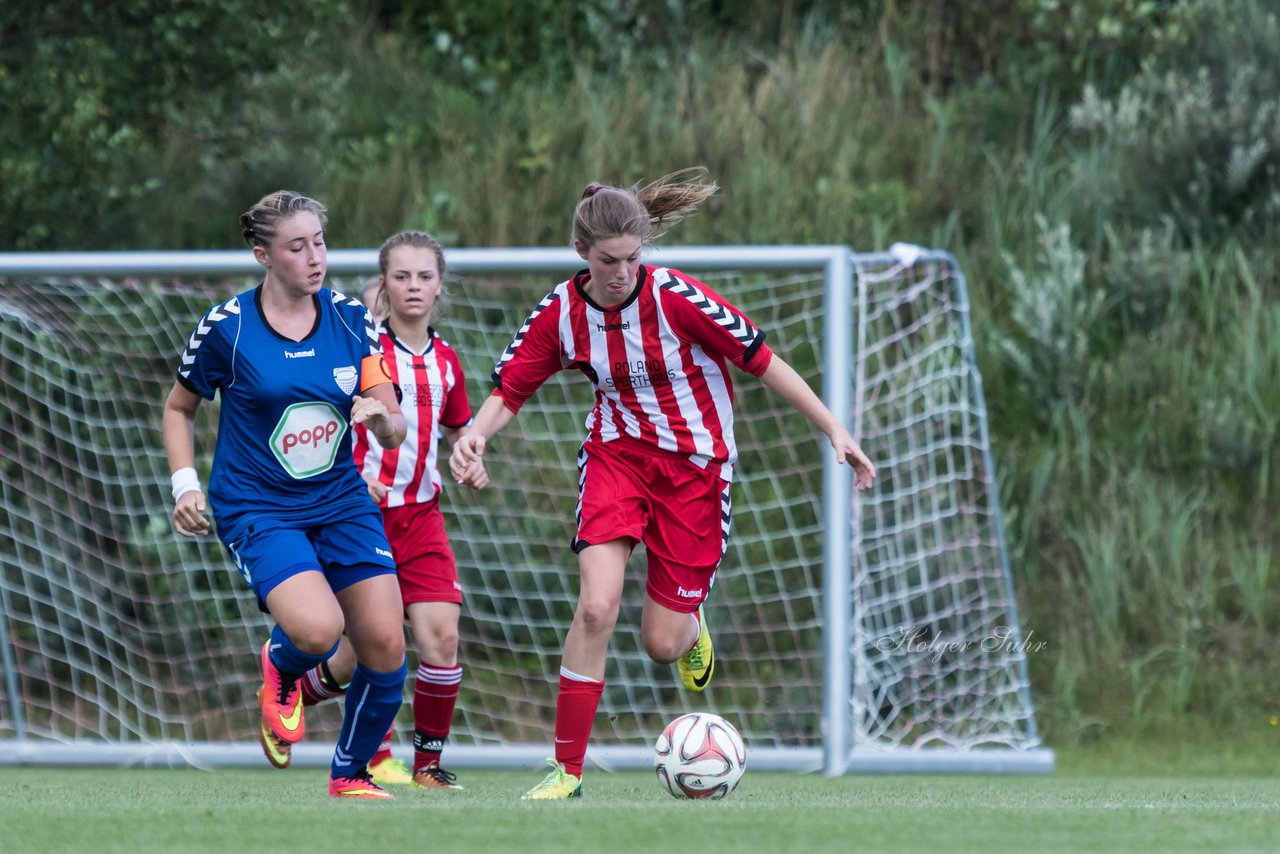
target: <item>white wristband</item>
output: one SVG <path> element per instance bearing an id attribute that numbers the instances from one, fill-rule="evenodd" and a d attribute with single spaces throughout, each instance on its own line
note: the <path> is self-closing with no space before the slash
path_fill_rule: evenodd
<path id="1" fill-rule="evenodd" d="M 191 467 L 184 467 L 175 472 L 171 476 L 172 496 L 175 501 L 188 492 L 195 491 L 203 491 L 196 470 Z"/>

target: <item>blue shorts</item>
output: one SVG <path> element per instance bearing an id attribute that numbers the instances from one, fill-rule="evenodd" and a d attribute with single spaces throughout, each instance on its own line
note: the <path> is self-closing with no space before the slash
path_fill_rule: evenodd
<path id="1" fill-rule="evenodd" d="M 378 508 L 369 502 L 367 509 L 349 510 L 327 520 L 286 521 L 259 517 L 244 525 L 237 525 L 233 536 L 223 541 L 241 575 L 257 596 L 259 608 L 266 612 L 265 600 L 268 594 L 286 579 L 305 571 L 322 571 L 334 593 L 370 577 L 396 573 L 395 565 Z"/>

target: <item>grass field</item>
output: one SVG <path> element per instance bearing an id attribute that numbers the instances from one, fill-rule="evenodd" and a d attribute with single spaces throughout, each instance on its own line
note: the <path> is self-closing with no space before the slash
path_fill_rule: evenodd
<path id="1" fill-rule="evenodd" d="M 736 792 L 724 802 L 678 802 L 665 795 L 650 774 L 588 772 L 583 801 L 535 804 L 518 802 L 519 793 L 538 779 L 538 772 L 463 772 L 466 792 L 400 791 L 396 802 L 333 802 L 326 796 L 324 771 L 21 769 L 10 769 L 0 790 L 0 850 L 7 852 L 271 851 L 555 852 L 562 854 L 653 851 L 758 852 L 859 851 L 923 852 L 1006 851 L 1274 851 L 1280 848 L 1280 785 L 1274 776 L 1141 776 L 1068 772 L 1045 777 L 845 777 L 749 772 Z"/>

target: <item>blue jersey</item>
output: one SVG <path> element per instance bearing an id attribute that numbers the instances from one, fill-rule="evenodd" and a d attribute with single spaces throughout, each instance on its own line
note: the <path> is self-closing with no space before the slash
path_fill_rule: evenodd
<path id="1" fill-rule="evenodd" d="M 236 528 L 260 518 L 296 522 L 324 518 L 346 506 L 365 510 L 370 504 L 364 481 L 353 464 L 350 415 L 363 357 L 379 352 L 374 323 L 361 302 L 324 288 L 314 297 L 317 317 L 312 331 L 301 341 L 290 341 L 271 329 L 262 312 L 260 286 L 211 308 L 198 323 L 183 354 L 176 380 L 189 390 L 207 400 L 222 395 L 218 435 L 208 493 L 221 537 L 234 536 Z"/>

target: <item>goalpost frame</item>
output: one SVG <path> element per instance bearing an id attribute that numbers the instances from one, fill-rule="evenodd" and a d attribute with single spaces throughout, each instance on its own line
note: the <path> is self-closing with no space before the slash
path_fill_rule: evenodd
<path id="1" fill-rule="evenodd" d="M 1052 750 L 860 750 L 852 726 L 852 696 L 867 677 L 851 666 L 853 544 L 860 541 L 861 528 L 854 502 L 851 467 L 838 464 L 829 443 L 823 447 L 823 590 L 824 594 L 822 748 L 757 748 L 750 755 L 753 769 L 820 771 L 831 777 L 847 773 L 956 772 L 1045 773 L 1053 769 Z M 846 245 L 675 246 L 650 249 L 646 261 L 691 271 L 719 269 L 821 271 L 824 279 L 823 400 L 857 440 L 862 438 L 865 375 L 854 359 L 854 294 L 861 315 L 866 309 L 865 287 L 856 274 L 857 262 L 886 261 L 888 253 L 856 253 Z M 256 275 L 261 269 L 248 252 L 234 251 L 172 251 L 29 253 L 0 253 L 0 276 L 63 275 L 155 276 L 172 275 Z M 257 744 L 156 742 L 91 746 L 97 761 L 111 764 L 220 766 L 261 764 Z M 562 277 L 583 266 L 573 248 L 460 248 L 445 251 L 450 269 L 464 273 L 551 273 Z M 0 640 L 17 741 L 0 741 L 0 764 L 85 764 L 86 744 L 35 742 L 26 737 L 4 614 L 0 612 Z M 477 767 L 537 766 L 547 754 L 545 745 L 455 746 L 449 749 L 455 765 Z M 608 770 L 652 767 L 648 747 L 602 746 L 590 748 L 587 759 Z M 330 250 L 327 271 L 339 275 L 367 275 L 377 270 L 377 250 Z M 966 361 L 981 389 L 973 352 L 965 283 L 950 254 L 926 250 L 918 258 L 946 261 L 955 268 L 963 309 Z M 297 745 L 294 764 L 326 766 L 331 750 L 320 745 Z M 987 470 L 992 472 L 985 405 L 980 403 L 979 416 Z M 1007 553 L 1001 548 L 1004 578 L 1010 580 Z M 1023 693 L 1029 694 L 1023 660 Z M 858 324 L 860 347 L 866 331 Z M 1002 525 L 996 504 L 996 525 Z"/>

